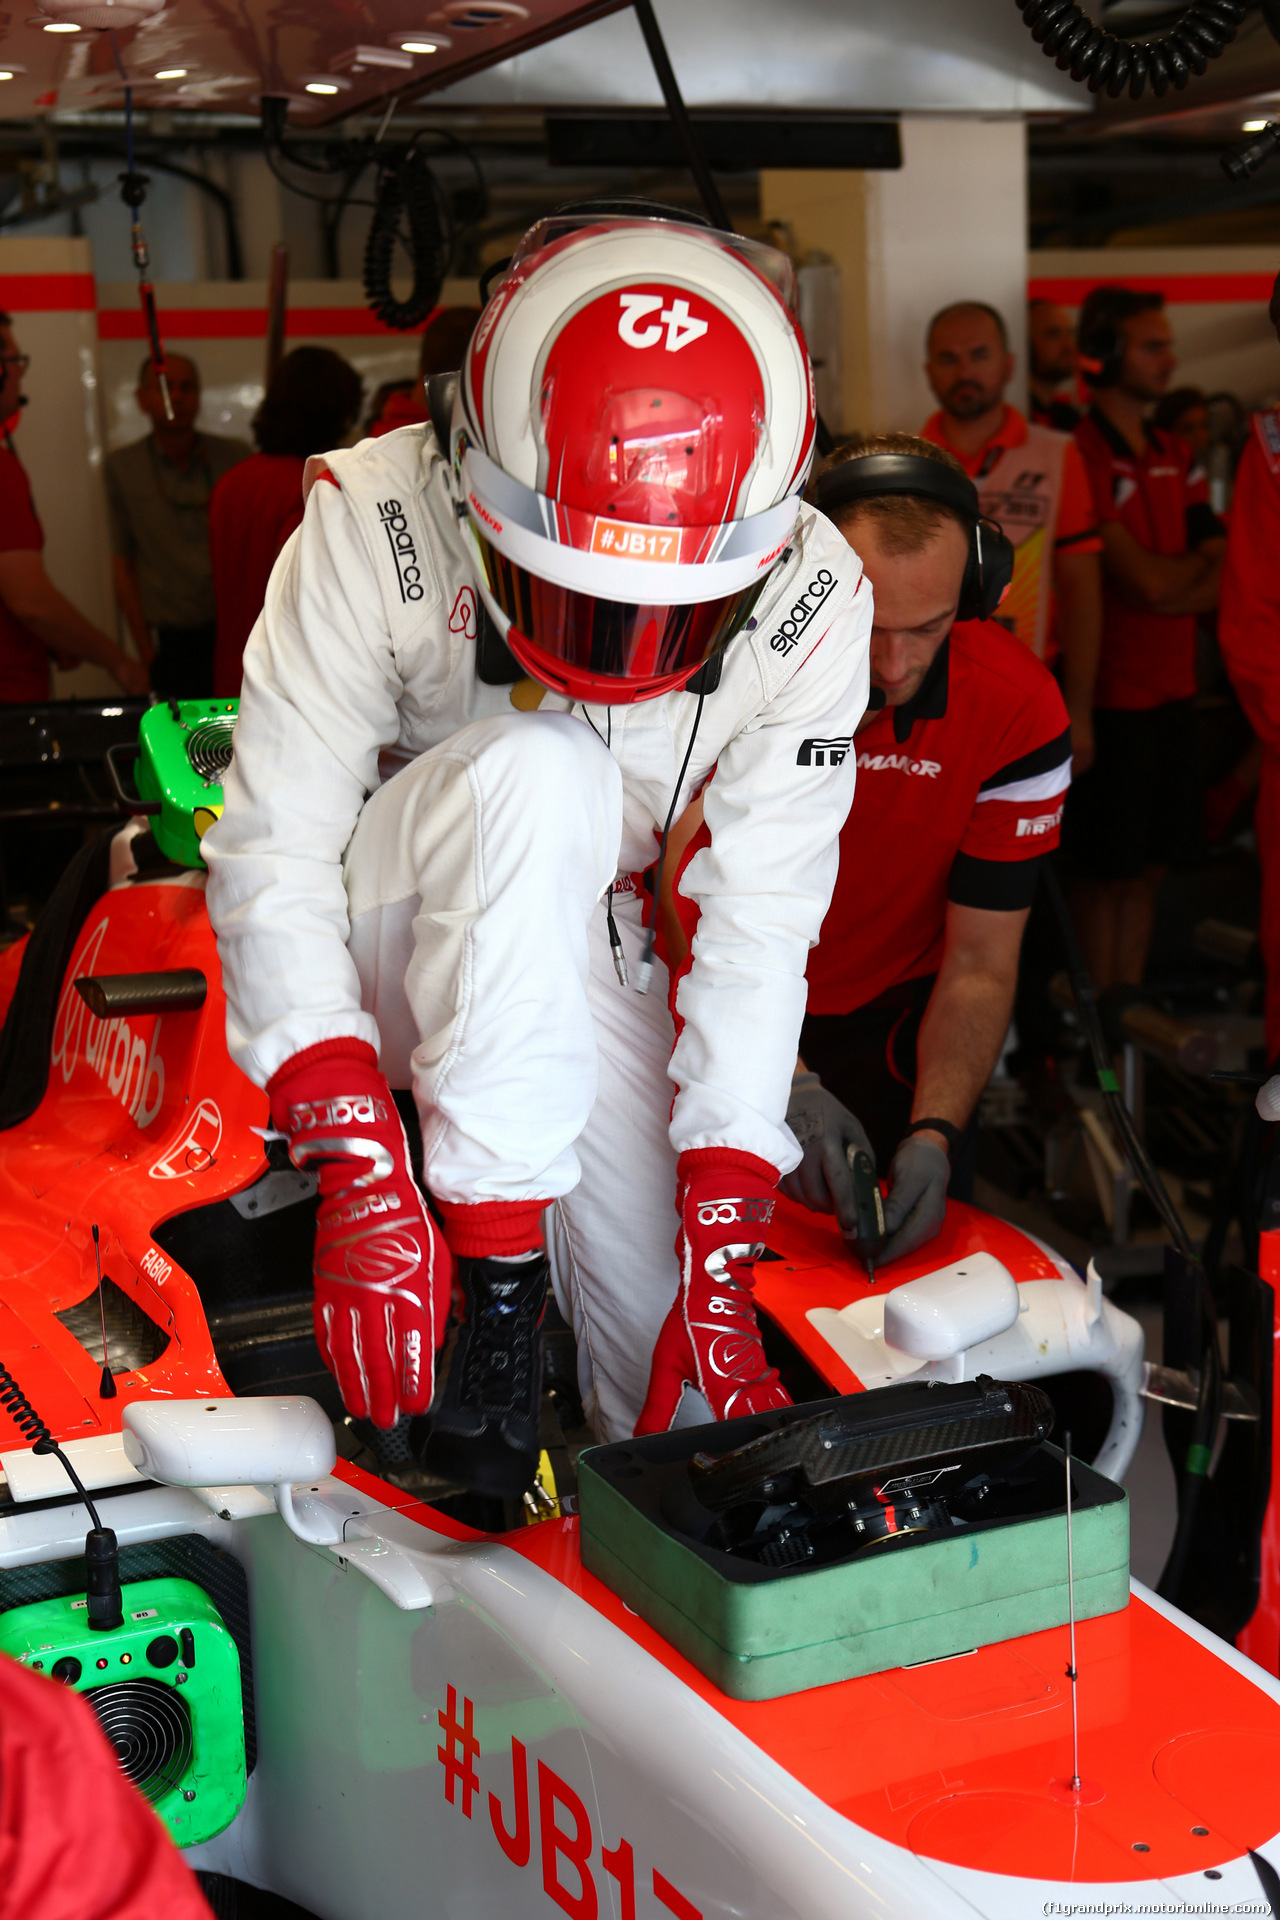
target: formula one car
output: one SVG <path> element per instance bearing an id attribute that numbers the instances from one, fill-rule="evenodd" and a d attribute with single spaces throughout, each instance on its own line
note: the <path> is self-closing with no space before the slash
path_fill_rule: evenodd
<path id="1" fill-rule="evenodd" d="M 1151 1387 L 1137 1324 L 1043 1244 L 974 1208 L 952 1205 L 941 1237 L 869 1281 L 829 1222 L 780 1204 L 758 1287 L 772 1342 L 800 1403 L 792 1411 L 589 1450 L 522 1514 L 486 1516 L 425 1491 L 385 1439 L 377 1474 L 339 1408 L 311 1337 L 309 1280 L 315 1185 L 280 1158 L 263 1095 L 232 1066 L 198 841 L 220 806 L 235 703 L 186 701 L 146 712 L 133 771 L 112 755 L 126 823 L 79 853 L 28 941 L 0 959 L 0 1465 L 0 1650 L 88 1696 L 130 1773 L 228 1915 L 246 1885 L 282 1896 L 322 1920 L 547 1915 L 913 1920 L 1067 1911 L 1086 1902 L 1260 1912 L 1280 1895 L 1280 1571 L 1272 1505 L 1272 1287 L 1237 1275 L 1221 1407 L 1228 1419 L 1190 1555 L 1187 1593 L 1211 1628 L 1128 1579 L 1127 1505 L 1120 1487 Z M 1173 1262 L 1162 1396 L 1179 1445 L 1195 1397 L 1194 1338 L 1176 1342 L 1188 1281 Z"/>

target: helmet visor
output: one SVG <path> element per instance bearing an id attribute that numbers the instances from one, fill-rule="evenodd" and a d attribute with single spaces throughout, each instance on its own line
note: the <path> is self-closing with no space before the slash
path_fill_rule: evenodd
<path id="1" fill-rule="evenodd" d="M 759 578 L 735 594 L 692 604 L 644 605 L 605 599 L 550 582 L 504 556 L 473 521 L 471 531 L 491 599 L 513 628 L 550 660 L 577 672 L 616 680 L 622 686 L 671 675 L 692 673 L 744 627 L 767 582 Z"/>

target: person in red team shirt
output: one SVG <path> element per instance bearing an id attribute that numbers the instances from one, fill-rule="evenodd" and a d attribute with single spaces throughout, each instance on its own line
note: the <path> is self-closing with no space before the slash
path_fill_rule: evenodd
<path id="1" fill-rule="evenodd" d="M 0 1920 L 212 1920 L 195 1878 L 142 1795 L 127 1780 L 88 1703 L 58 1684 L 0 1655 Z"/>
<path id="2" fill-rule="evenodd" d="M 996 619 L 1059 674 L 1072 729 L 1075 772 L 1081 773 L 1093 760 L 1092 710 L 1102 625 L 1101 542 L 1087 476 L 1070 436 L 1036 420 L 1031 423 L 1004 396 L 1015 367 L 1001 315 L 981 302 L 963 301 L 940 311 L 928 329 L 926 373 L 940 406 L 921 429 L 925 438 L 949 451 L 976 485 L 983 513 L 995 521 L 1016 549 L 1013 579 Z"/>
<path id="3" fill-rule="evenodd" d="M 833 1212 L 851 1237 L 857 1220 L 847 1148 L 865 1147 L 889 1176 L 884 1260 L 908 1253 L 939 1230 L 947 1196 L 972 1197 L 974 1136 L 972 1114 L 1008 1031 L 1022 938 L 1043 857 L 1055 846 L 1071 769 L 1071 736 L 1063 698 L 1052 675 L 1020 641 L 992 619 L 956 619 L 970 584 L 978 499 L 957 460 L 928 440 L 888 433 L 842 447 L 822 467 L 809 495 L 857 551 L 874 590 L 869 705 L 851 740 L 808 744 L 858 761 L 854 804 L 840 836 L 840 864 L 832 901 L 809 961 L 807 1010 L 787 1118 L 804 1156 L 781 1189 L 815 1210 Z M 696 921 L 680 888 L 686 864 L 706 842 L 698 801 L 676 826 L 669 851 L 674 880 L 662 924 L 676 977 Z M 850 463 L 883 454 L 908 462 L 893 479 L 922 491 L 849 494 Z"/>
<path id="4" fill-rule="evenodd" d="M 44 537 L 25 473 L 9 434 L 23 403 L 21 389 L 28 358 L 17 349 L 11 316 L 0 311 L 0 704 L 36 704 L 50 699 L 50 655 L 67 667 L 86 661 L 104 666 L 128 694 L 147 692 L 149 681 L 146 668 L 90 623 L 46 576 L 42 555 Z"/>
<path id="5" fill-rule="evenodd" d="M 1266 1045 L 1272 1063 L 1280 1052 L 1280 574 L 1275 557 L 1280 550 L 1280 417 L 1274 409 L 1256 414 L 1237 472 L 1222 582 L 1217 635 L 1224 662 L 1251 727 L 1262 744 L 1262 763 L 1253 823 L 1263 877 L 1259 935 L 1266 972 Z M 1280 275 L 1270 302 L 1270 318 L 1280 339 Z"/>
<path id="6" fill-rule="evenodd" d="M 251 425 L 258 451 L 228 470 L 214 485 L 209 504 L 209 540 L 217 623 L 213 676 L 214 696 L 231 697 L 240 693 L 244 647 L 264 603 L 268 580 L 280 550 L 302 520 L 305 459 L 343 444 L 358 415 L 363 390 L 359 375 L 340 355 L 324 347 L 302 346 L 283 357 Z"/>
<path id="7" fill-rule="evenodd" d="M 1165 392 L 1176 361 L 1162 295 L 1105 285 L 1089 292 L 1079 315 L 1079 366 L 1095 397 L 1075 436 L 1092 485 L 1104 546 L 1104 624 L 1095 698 L 1095 762 L 1074 793 L 1067 815 L 1065 843 L 1084 871 L 1075 896 L 1082 943 L 1097 988 L 1139 985 L 1143 977 L 1159 885 L 1175 851 L 1197 840 L 1199 811 L 1194 722 L 1196 615 L 1216 607 L 1226 533 L 1208 504 L 1207 482 L 1184 441 L 1147 424 L 1145 412 Z"/>

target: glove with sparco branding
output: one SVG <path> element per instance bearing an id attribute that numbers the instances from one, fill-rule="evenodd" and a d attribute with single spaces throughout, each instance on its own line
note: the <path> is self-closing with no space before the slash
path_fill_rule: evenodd
<path id="1" fill-rule="evenodd" d="M 791 1400 L 765 1358 L 752 1297 L 754 1260 L 764 1251 L 763 1236 L 774 1209 L 775 1168 L 751 1155 L 723 1148 L 683 1152 L 679 1159 L 677 1201 L 681 1222 L 675 1246 L 681 1276 L 676 1298 L 656 1342 L 646 1402 L 636 1429 L 638 1434 L 667 1431 L 675 1421 L 686 1386 L 702 1394 L 715 1421 L 789 1405 Z"/>
<path id="2" fill-rule="evenodd" d="M 321 1355 L 336 1380 L 348 1413 L 388 1429 L 404 1413 L 425 1413 L 432 1399 L 435 1354 L 443 1343 L 451 1291 L 452 1260 L 412 1174 L 404 1130 L 373 1047 L 352 1037 L 325 1041 L 294 1056 L 267 1083 L 274 1126 L 287 1138 L 294 1165 L 318 1172 L 320 1192 L 314 1259 L 314 1324 Z"/>
<path id="3" fill-rule="evenodd" d="M 882 1264 L 910 1252 L 938 1233 L 945 1218 L 946 1194 L 951 1171 L 949 1156 L 939 1146 L 916 1135 L 908 1135 L 898 1146 L 890 1166 L 888 1198 L 884 1202 L 886 1241 L 879 1258 Z"/>
<path id="4" fill-rule="evenodd" d="M 866 1152 L 874 1171 L 875 1154 L 860 1121 L 824 1086 L 815 1072 L 802 1072 L 794 1076 L 786 1120 L 802 1151 L 801 1163 L 779 1182 L 782 1193 L 813 1211 L 835 1213 L 842 1233 L 851 1238 L 860 1232 L 857 1200 L 848 1150 Z"/>

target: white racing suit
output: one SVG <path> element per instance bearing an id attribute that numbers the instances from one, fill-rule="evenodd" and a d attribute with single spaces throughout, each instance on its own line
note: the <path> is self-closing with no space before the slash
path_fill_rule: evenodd
<path id="1" fill-rule="evenodd" d="M 711 846 L 694 855 L 681 886 L 701 910 L 690 969 L 679 985 L 677 1042 L 661 964 L 645 997 L 615 978 L 601 896 L 616 879 L 615 913 L 634 984 L 643 936 L 637 873 L 652 865 L 695 719 L 697 696 L 682 692 L 627 706 L 578 707 L 548 692 L 536 711 L 516 711 L 509 690 L 477 678 L 475 578 L 432 429 L 412 427 L 325 457 L 300 528 L 282 552 L 250 643 L 223 816 L 202 842 L 227 994 L 230 1053 L 259 1086 L 300 1049 L 343 1035 L 371 1042 L 393 1087 L 413 1087 L 422 1127 L 426 1185 L 443 1202 L 554 1198 L 546 1230 L 557 1299 L 577 1337 L 584 1402 L 602 1438 L 629 1436 L 644 1398 L 655 1336 L 676 1294 L 675 1156 L 685 1148 L 735 1147 L 788 1172 L 800 1155 L 784 1120 L 805 1000 L 805 964 L 827 909 L 855 776 L 851 739 L 867 698 L 871 594 L 856 556 L 824 518 L 804 508 L 788 558 L 726 654 L 720 686 L 707 697 L 675 814 L 703 787 Z"/>

